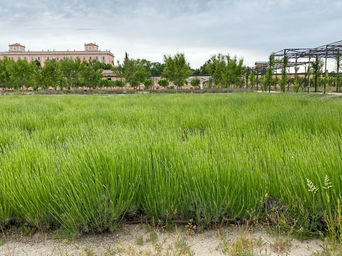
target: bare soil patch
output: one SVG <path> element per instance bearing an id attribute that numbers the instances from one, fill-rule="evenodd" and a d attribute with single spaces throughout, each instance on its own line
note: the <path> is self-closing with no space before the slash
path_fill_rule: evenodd
<path id="1" fill-rule="evenodd" d="M 116 232 L 99 235 L 84 235 L 74 240 L 66 239 L 56 239 L 51 234 L 37 233 L 31 237 L 14 235 L 8 236 L 2 236 L 0 239 L 0 255 L 116 255 L 197 255 L 201 256 L 208 255 L 296 255 L 300 256 L 309 255 L 323 255 L 323 250 L 322 241 L 318 239 L 302 241 L 283 235 L 278 235 L 270 234 L 263 229 L 231 226 L 212 230 L 206 230 L 202 232 L 195 232 L 194 227 L 177 226 L 170 230 L 152 227 L 147 225 L 138 224 L 136 225 L 123 225 Z"/>

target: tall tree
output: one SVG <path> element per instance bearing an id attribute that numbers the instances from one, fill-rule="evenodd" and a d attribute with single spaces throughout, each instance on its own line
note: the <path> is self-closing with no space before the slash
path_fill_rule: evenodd
<path id="1" fill-rule="evenodd" d="M 269 62 L 268 67 L 266 71 L 264 83 L 265 90 L 267 87 L 269 92 L 271 91 L 271 87 L 273 84 L 273 75 L 274 67 L 275 63 L 274 54 L 271 54 L 269 58 Z"/>
<path id="2" fill-rule="evenodd" d="M 251 70 L 249 75 L 249 79 L 250 83 L 252 89 L 254 89 L 255 83 L 256 85 L 256 80 L 255 71 Z"/>
<path id="3" fill-rule="evenodd" d="M 15 64 L 13 60 L 9 58 L 5 57 L 1 60 L 0 61 L 0 83 L 3 88 L 7 88 L 10 87 L 11 73 L 11 66 Z"/>
<path id="4" fill-rule="evenodd" d="M 282 91 L 285 92 L 286 85 L 288 84 L 288 77 L 287 72 L 288 62 L 288 58 L 289 57 L 285 56 L 284 57 L 282 60 L 282 73 L 280 82 L 280 86 Z"/>
<path id="5" fill-rule="evenodd" d="M 215 85 L 219 85 L 221 87 L 226 87 L 227 89 L 232 85 L 240 86 L 243 82 L 243 74 L 245 70 L 245 66 L 243 64 L 243 59 L 239 59 L 236 57 L 232 58 L 228 55 L 219 54 L 212 57 L 211 58 L 206 67 L 208 72 L 212 77 L 214 81 Z"/>
<path id="6" fill-rule="evenodd" d="M 210 76 L 212 77 L 213 81 L 216 86 L 223 87 L 224 83 L 224 78 L 225 74 L 226 64 L 224 55 L 220 54 L 219 54 L 211 57 L 206 66 L 207 71 Z"/>
<path id="7" fill-rule="evenodd" d="M 207 68 L 210 62 L 210 59 L 206 61 L 200 68 L 192 70 L 193 74 L 192 72 L 192 75 L 197 76 L 209 76 L 208 69 L 209 68 Z"/>
<path id="8" fill-rule="evenodd" d="M 183 86 L 186 82 L 186 78 L 190 77 L 191 71 L 190 66 L 188 62 L 186 60 L 184 54 L 179 53 L 173 56 L 168 56 L 164 55 L 164 60 L 165 66 L 163 71 L 162 76 L 170 81 L 175 85 L 179 87 Z"/>
<path id="9" fill-rule="evenodd" d="M 54 59 L 52 60 L 50 60 L 46 61 L 44 66 L 42 67 L 41 72 L 41 84 L 42 88 L 46 89 L 47 88 L 50 86 L 52 87 L 56 87 L 60 84 L 61 78 L 60 69 L 59 71 L 58 62 Z"/>
<path id="10" fill-rule="evenodd" d="M 153 83 L 152 79 L 148 78 L 150 79 L 145 79 L 144 83 L 144 87 L 147 89 L 151 88 L 153 84 Z"/>
<path id="11" fill-rule="evenodd" d="M 124 61 L 123 64 L 118 63 L 118 69 L 119 71 L 125 79 L 126 82 L 129 83 L 132 87 L 136 88 L 137 86 L 145 81 L 146 77 L 150 75 L 148 65 L 149 67 L 149 63 L 148 61 L 143 59 L 141 60 L 137 60 L 131 59 L 127 56 Z"/>
<path id="12" fill-rule="evenodd" d="M 65 86 L 69 88 L 77 85 L 79 81 L 80 77 L 81 66 L 81 62 L 79 58 L 75 59 L 77 60 L 68 59 L 64 59 L 59 62 L 59 66 L 62 78 L 62 80 L 60 86 L 61 88 Z"/>
<path id="13" fill-rule="evenodd" d="M 241 58 L 239 59 L 235 56 L 234 58 L 230 58 L 228 54 L 226 57 L 227 65 L 226 67 L 224 76 L 226 77 L 227 81 L 227 87 L 229 87 L 232 85 L 239 87 L 244 84 L 243 77 L 243 75 L 245 71 L 245 67 L 243 64 L 243 59 Z"/>
<path id="14" fill-rule="evenodd" d="M 159 62 L 151 62 L 149 66 L 149 71 L 151 76 L 154 77 L 160 77 L 162 74 L 165 66 L 166 65 Z"/>
<path id="15" fill-rule="evenodd" d="M 191 80 L 191 85 L 195 87 L 200 86 L 201 82 L 200 79 L 196 78 Z"/>
<path id="16" fill-rule="evenodd" d="M 330 73 L 326 72 L 322 80 L 323 86 L 323 93 L 325 94 L 327 89 L 329 88 L 330 78 L 329 74 Z"/>
<path id="17" fill-rule="evenodd" d="M 315 92 L 319 91 L 318 90 L 318 85 L 320 77 L 322 73 L 323 62 L 317 57 L 316 56 L 316 60 L 311 64 L 314 76 L 315 86 Z"/>
<path id="18" fill-rule="evenodd" d="M 94 88 L 98 87 L 103 76 L 102 75 L 101 63 L 96 60 L 92 60 L 88 62 L 82 62 L 80 66 L 80 80 L 82 85 Z"/>

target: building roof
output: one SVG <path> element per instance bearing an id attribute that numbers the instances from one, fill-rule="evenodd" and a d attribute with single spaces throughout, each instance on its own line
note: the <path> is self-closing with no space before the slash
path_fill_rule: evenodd
<path id="1" fill-rule="evenodd" d="M 6 52 L 0 52 L 0 55 L 23 55 L 21 56 L 28 55 L 26 56 L 33 55 L 109 55 L 114 56 L 114 54 L 109 51 L 33 51 L 15 52 L 8 51 Z"/>
<path id="2" fill-rule="evenodd" d="M 18 46 L 25 47 L 25 46 L 18 43 L 14 43 L 16 44 L 9 44 L 9 46 Z"/>
<path id="3" fill-rule="evenodd" d="M 85 46 L 99 46 L 97 44 L 93 43 L 86 43 Z"/>

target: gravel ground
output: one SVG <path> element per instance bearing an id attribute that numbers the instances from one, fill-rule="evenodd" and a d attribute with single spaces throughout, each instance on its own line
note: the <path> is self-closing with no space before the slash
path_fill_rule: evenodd
<path id="1" fill-rule="evenodd" d="M 7 235 L 0 238 L 0 255 L 94 255 L 197 255 L 201 256 L 208 255 L 296 255 L 300 256 L 309 255 L 319 255 L 323 252 L 322 241 L 317 239 L 305 241 L 301 241 L 281 235 L 270 234 L 262 229 L 242 227 L 230 226 L 218 229 L 197 232 L 195 227 L 176 226 L 171 230 L 165 230 L 160 228 L 156 228 L 146 225 L 139 224 L 137 225 L 124 225 L 114 232 L 100 235 L 88 235 L 82 236 L 76 239 L 56 239 L 51 234 L 41 233 L 37 233 L 32 236 Z"/>

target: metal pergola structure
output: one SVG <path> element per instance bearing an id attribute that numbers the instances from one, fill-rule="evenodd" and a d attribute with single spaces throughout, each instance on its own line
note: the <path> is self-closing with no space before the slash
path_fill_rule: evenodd
<path id="1" fill-rule="evenodd" d="M 278 51 L 271 54 L 275 57 L 275 62 L 274 69 L 276 77 L 277 75 L 277 70 L 282 69 L 283 65 L 281 60 L 285 57 L 289 58 L 288 59 L 288 63 L 286 68 L 294 68 L 295 72 L 289 74 L 294 74 L 296 78 L 298 74 L 299 67 L 304 67 L 304 73 L 300 73 L 305 76 L 305 85 L 307 84 L 306 77 L 310 85 L 310 77 L 307 76 L 308 66 L 315 62 L 319 60 L 324 60 L 324 71 L 327 75 L 328 71 L 327 64 L 328 60 L 332 60 L 337 61 L 342 53 L 342 40 L 331 43 L 313 48 L 289 48 Z M 265 75 L 266 71 L 269 66 L 269 62 L 256 62 L 254 68 L 252 69 L 256 71 L 256 77 Z M 341 74 L 337 67 L 336 73 L 329 74 L 335 76 Z M 317 78 L 315 78 L 315 91 L 317 91 Z M 336 81 L 336 91 L 339 91 L 338 81 Z"/>
<path id="2" fill-rule="evenodd" d="M 258 73 L 257 74 L 261 75 L 265 74 L 266 70 L 268 67 L 268 62 L 256 62 L 256 66 L 252 69 L 254 70 Z M 291 61 L 289 61 L 287 67 L 289 68 L 294 67 L 301 66 L 312 63 L 312 61 L 298 61 L 298 59 L 297 58 L 297 62 Z M 282 67 L 282 63 L 276 61 L 274 69 L 277 70 L 281 69 Z"/>
<path id="3" fill-rule="evenodd" d="M 309 64 L 319 59 L 324 59 L 325 72 L 327 72 L 327 63 L 328 59 L 336 59 L 342 52 L 342 40 L 331 43 L 313 48 L 290 48 L 281 50 L 273 53 L 275 57 L 281 58 L 288 57 L 289 61 L 288 67 L 295 67 Z M 276 66 L 275 69 L 280 68 Z"/>

